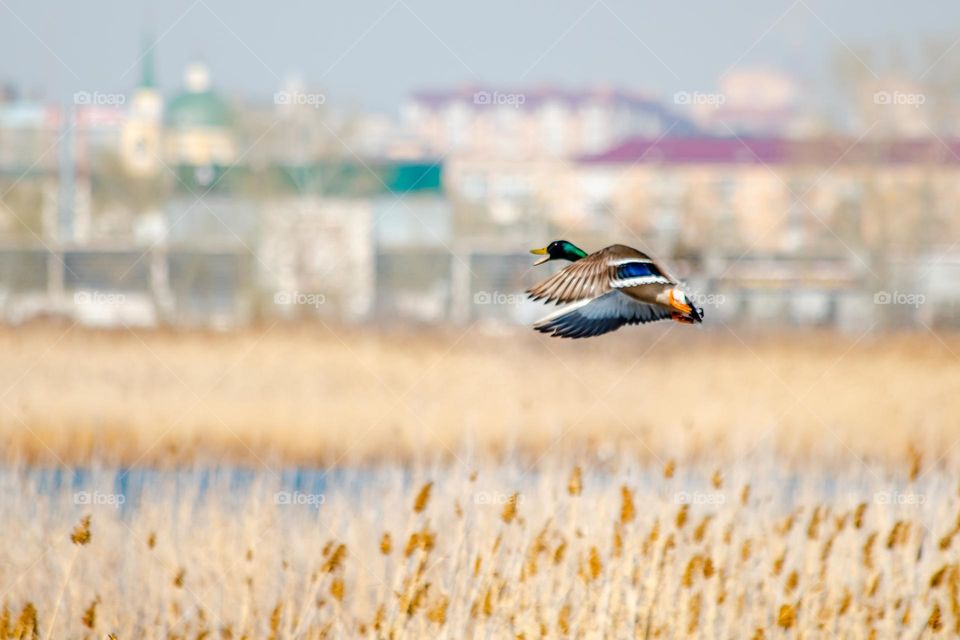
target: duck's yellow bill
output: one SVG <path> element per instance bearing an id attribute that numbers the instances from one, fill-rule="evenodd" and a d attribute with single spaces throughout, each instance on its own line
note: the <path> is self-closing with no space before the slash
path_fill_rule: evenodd
<path id="1" fill-rule="evenodd" d="M 540 255 L 544 256 L 544 257 L 534 262 L 534 266 L 544 263 L 550 260 L 550 256 L 549 255 L 546 247 L 542 248 L 534 249 L 530 250 L 530 254 Z"/>

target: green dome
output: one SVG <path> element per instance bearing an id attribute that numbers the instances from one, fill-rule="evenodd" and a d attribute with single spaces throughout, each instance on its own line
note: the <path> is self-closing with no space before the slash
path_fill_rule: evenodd
<path id="1" fill-rule="evenodd" d="M 166 111 L 166 123 L 173 128 L 215 127 L 224 127 L 230 124 L 230 113 L 227 104 L 216 94 L 211 90 L 197 92 L 187 91 L 176 96 L 168 105 Z"/>

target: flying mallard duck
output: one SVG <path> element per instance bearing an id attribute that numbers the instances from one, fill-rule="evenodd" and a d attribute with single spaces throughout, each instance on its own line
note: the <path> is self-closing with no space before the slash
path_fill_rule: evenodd
<path id="1" fill-rule="evenodd" d="M 538 265 L 558 259 L 574 262 L 527 291 L 530 299 L 567 305 L 535 323 L 534 329 L 560 337 L 579 338 L 595 336 L 613 331 L 626 324 L 639 324 L 670 318 L 681 323 L 692 324 L 702 323 L 703 311 L 690 302 L 679 288 L 676 280 L 670 276 L 651 258 L 638 250 L 622 245 L 612 245 L 589 255 L 568 241 L 558 240 L 541 249 L 533 249 L 531 253 L 544 256 L 533 264 Z"/>

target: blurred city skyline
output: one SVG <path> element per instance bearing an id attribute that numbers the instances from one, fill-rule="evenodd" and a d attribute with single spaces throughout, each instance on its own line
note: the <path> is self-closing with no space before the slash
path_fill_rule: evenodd
<path id="1" fill-rule="evenodd" d="M 141 58 L 147 48 L 157 57 L 157 85 L 164 94 L 180 89 L 182 70 L 192 60 L 202 60 L 213 70 L 219 90 L 247 98 L 270 94 L 295 79 L 323 90 L 334 102 L 393 112 L 411 91 L 473 84 L 505 87 L 610 85 L 667 96 L 679 91 L 714 91 L 725 74 L 740 67 L 767 67 L 787 72 L 802 84 L 807 102 L 834 113 L 839 105 L 832 97 L 840 81 L 833 71 L 837 55 L 846 52 L 862 67 L 861 71 L 878 78 L 894 67 L 909 70 L 916 81 L 947 60 L 957 43 L 956 30 L 945 27 L 960 18 L 960 6 L 942 2 L 925 12 L 895 2 L 745 2 L 737 13 L 717 4 L 657 5 L 654 10 L 615 0 L 571 5 L 486 3 L 482 7 L 395 0 L 331 8 L 304 2 L 289 3 L 281 9 L 206 0 L 184 0 L 153 6 L 138 1 L 101 9 L 95 5 L 64 5 L 55 11 L 20 0 L 8 0 L 0 8 L 8 17 L 0 23 L 0 53 L 8 60 L 30 60 L 0 70 L 0 82 L 26 95 L 68 102 L 77 91 L 131 91 L 137 84 Z"/>
<path id="2" fill-rule="evenodd" d="M 803 0 L 771 8 L 754 2 L 735 14 L 713 7 L 659 8 L 653 13 L 611 0 L 573 7 L 449 8 L 405 0 L 340 10 L 298 6 L 264 10 L 201 0 L 155 8 L 136 5 L 107 16 L 94 11 L 40 14 L 29 5 L 0 2 L 10 17 L 0 29 L 0 50 L 23 62 L 0 74 L 0 227 L 0 319 L 14 324 L 52 315 L 105 326 L 141 324 L 240 326 L 265 318 L 329 317 L 348 323 L 374 322 L 527 324 L 539 311 L 521 295 L 535 280 L 527 250 L 561 236 L 593 249 L 620 241 L 666 259 L 719 324 L 829 326 L 851 332 L 905 326 L 960 326 L 960 218 L 955 214 L 960 171 L 960 40 L 941 27 L 950 14 L 913 14 L 890 4 L 871 5 L 869 25 L 849 18 L 867 10 L 861 2 L 840 9 Z"/>
<path id="3" fill-rule="evenodd" d="M 397 0 L 345 3 L 196 0 L 60 3 L 0 0 L 0 480 L 8 497 L 0 503 L 0 580 L 4 594 L 0 638 L 99 638 L 742 637 L 960 637 L 960 421 L 960 3 L 880 0 L 488 2 Z M 580 247 L 569 262 L 544 246 L 561 239 Z"/>

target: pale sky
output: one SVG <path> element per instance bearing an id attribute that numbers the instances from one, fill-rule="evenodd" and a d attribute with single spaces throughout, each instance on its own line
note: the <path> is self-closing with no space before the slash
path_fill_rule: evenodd
<path id="1" fill-rule="evenodd" d="M 718 77 L 732 67 L 766 65 L 788 69 L 824 95 L 834 83 L 829 69 L 832 54 L 847 47 L 914 52 L 926 43 L 945 51 L 960 38 L 960 2 L 944 0 L 910 3 L 899 0 L 779 0 L 644 2 L 636 0 L 559 1 L 555 0 L 392 0 L 239 2 L 235 0 L 110 0 L 59 1 L 0 0 L 0 82 L 16 84 L 23 92 L 40 91 L 50 98 L 65 99 L 77 91 L 126 92 L 136 84 L 144 32 L 155 40 L 160 88 L 167 94 L 177 91 L 185 62 L 198 57 L 210 65 L 214 85 L 226 93 L 266 98 L 294 74 L 311 86 L 322 88 L 332 103 L 353 103 L 389 111 L 411 90 L 474 83 L 514 88 L 550 82 L 573 87 L 599 82 L 668 95 L 677 91 L 712 90 Z"/>

